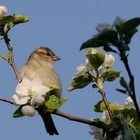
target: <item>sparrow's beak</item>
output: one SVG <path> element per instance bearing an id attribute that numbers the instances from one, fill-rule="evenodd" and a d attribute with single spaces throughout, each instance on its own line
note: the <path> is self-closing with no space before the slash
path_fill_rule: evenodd
<path id="1" fill-rule="evenodd" d="M 57 56 L 53 56 L 53 60 L 56 61 L 60 60 L 61 59 Z"/>

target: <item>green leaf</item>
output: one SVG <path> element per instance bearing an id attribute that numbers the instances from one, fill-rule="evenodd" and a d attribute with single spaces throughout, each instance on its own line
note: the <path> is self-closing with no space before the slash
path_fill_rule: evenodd
<path id="1" fill-rule="evenodd" d="M 134 18 L 133 18 L 129 20 L 123 24 L 121 25 L 120 30 L 122 33 L 127 34 L 135 30 L 140 24 L 140 17 L 136 17 Z"/>
<path id="2" fill-rule="evenodd" d="M 107 44 L 106 45 L 105 44 L 103 48 L 104 50 L 104 51 L 108 52 L 112 52 L 117 53 L 117 51 L 113 49 Z"/>
<path id="3" fill-rule="evenodd" d="M 98 36 L 99 39 L 107 43 L 110 43 L 115 44 L 118 40 L 118 33 L 116 31 L 112 30 L 111 31 L 107 31 L 100 34 Z"/>
<path id="4" fill-rule="evenodd" d="M 98 36 L 97 37 L 91 38 L 82 44 L 80 50 L 87 48 L 89 48 L 93 47 L 94 48 L 103 46 L 107 44 L 107 43 L 99 39 Z"/>
<path id="5" fill-rule="evenodd" d="M 75 89 L 79 89 L 83 88 L 92 82 L 92 77 L 87 73 L 89 72 L 83 72 L 85 73 L 81 73 L 83 74 L 77 77 L 74 77 L 71 84 L 70 85 L 68 89 L 68 91 L 71 91 Z"/>
<path id="6" fill-rule="evenodd" d="M 129 44 L 131 41 L 131 39 L 137 31 L 137 29 L 136 29 L 140 24 L 140 17 L 136 17 L 134 18 L 133 18 L 129 20 L 120 26 L 119 32 L 121 33 L 126 44 Z"/>
<path id="7" fill-rule="evenodd" d="M 123 37 L 124 40 L 127 45 L 130 43 L 132 38 L 138 30 L 137 29 L 133 29 L 135 30 L 130 31 L 124 36 Z M 128 48 L 128 52 L 130 49 L 131 48 Z"/>
<path id="8" fill-rule="evenodd" d="M 135 108 L 131 108 L 129 109 L 130 108 L 126 108 L 122 110 L 121 109 L 121 114 L 122 114 L 125 120 L 128 125 L 133 131 L 135 134 L 138 140 L 139 138 L 140 140 L 140 132 L 139 134 L 140 130 L 140 124 L 139 119 L 136 112 Z"/>
<path id="9" fill-rule="evenodd" d="M 123 89 L 115 89 L 118 91 L 124 94 L 127 94 L 127 91 Z"/>
<path id="10" fill-rule="evenodd" d="M 20 15 L 15 15 L 14 18 L 14 20 L 12 21 L 14 25 L 27 22 L 29 21 L 29 17 Z"/>
<path id="11" fill-rule="evenodd" d="M 1 56 L 4 60 L 9 61 L 10 56 L 11 58 L 11 53 L 7 53 L 9 54 L 7 55 L 0 54 L 0 58 Z"/>
<path id="12" fill-rule="evenodd" d="M 58 99 L 55 95 L 51 95 L 49 98 L 49 100 L 45 102 L 45 106 L 50 109 L 59 109 L 63 104 L 64 103 L 68 100 L 67 99 L 63 97 L 59 99 L 59 97 Z"/>
<path id="13" fill-rule="evenodd" d="M 29 17 L 20 15 L 6 15 L 8 16 L 4 16 L 0 21 L 1 24 L 6 24 L 11 22 L 15 25 L 20 23 L 24 23 L 29 21 Z"/>
<path id="14" fill-rule="evenodd" d="M 93 47 L 93 48 L 106 46 L 107 45 L 110 43 L 115 44 L 118 40 L 118 35 L 116 31 L 113 30 L 109 31 L 103 32 L 88 40 L 82 44 L 80 50 L 87 48 L 89 48 Z"/>
<path id="15" fill-rule="evenodd" d="M 103 81 L 107 81 L 112 82 L 113 81 L 120 76 L 120 72 L 113 70 L 108 70 L 104 72 L 101 77 L 105 80 Z"/>
<path id="16" fill-rule="evenodd" d="M 12 15 L 8 15 L 3 17 L 0 19 L 0 24 L 3 25 L 1 24 L 6 24 L 12 22 L 14 20 L 14 16 Z"/>
<path id="17" fill-rule="evenodd" d="M 97 112 L 102 112 L 106 110 L 106 108 L 105 104 L 102 100 L 98 102 L 94 107 L 94 111 Z M 116 113 L 117 112 L 115 111 L 120 109 L 120 106 L 117 104 L 113 103 L 109 101 L 108 102 L 109 106 L 111 110 L 112 111 Z"/>
<path id="18" fill-rule="evenodd" d="M 97 112 L 104 112 L 102 111 L 106 110 L 102 100 L 100 101 L 95 105 L 94 106 L 94 111 Z M 103 105 L 103 106 L 102 107 L 102 105 Z"/>
<path id="19" fill-rule="evenodd" d="M 23 106 L 20 106 L 13 114 L 14 119 L 15 118 L 22 117 L 24 116 L 22 112 L 21 111 L 21 110 Z"/>
<path id="20" fill-rule="evenodd" d="M 125 89 L 127 89 L 125 90 L 129 92 L 129 87 L 124 77 L 121 77 L 120 80 L 120 85 Z"/>
<path id="21" fill-rule="evenodd" d="M 1 19 L 0 20 L 0 29 L 3 31 L 5 32 L 1 34 L 3 35 L 7 35 L 8 31 L 13 27 L 18 24 L 28 22 L 29 20 L 30 19 L 26 16 L 18 15 L 7 15 L 9 16 L 5 16 Z"/>
<path id="22" fill-rule="evenodd" d="M 89 48 L 88 50 L 87 48 L 87 52 L 86 56 L 89 61 L 90 65 L 95 69 L 93 70 L 96 70 L 103 64 L 105 59 L 105 55 L 104 52 L 95 50 L 96 49 Z"/>

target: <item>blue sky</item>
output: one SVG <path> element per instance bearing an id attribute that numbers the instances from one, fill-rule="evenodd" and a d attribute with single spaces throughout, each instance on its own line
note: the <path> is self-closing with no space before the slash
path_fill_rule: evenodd
<path id="1" fill-rule="evenodd" d="M 48 0 L 36 1 L 32 0 L 28 1 L 10 0 L 1 0 L 0 5 L 4 5 L 8 7 L 8 13 L 11 14 L 15 13 L 30 16 L 30 22 L 16 27 L 10 32 L 10 36 L 14 49 L 15 57 L 15 61 L 18 68 L 25 63 L 30 53 L 39 46 L 47 46 L 54 50 L 57 55 L 61 57 L 61 60 L 55 64 L 56 69 L 62 81 L 63 89 L 63 96 L 67 97 L 68 101 L 61 109 L 61 111 L 77 116 L 85 118 L 95 118 L 101 115 L 93 112 L 93 106 L 97 101 L 101 99 L 96 90 L 94 90 L 89 86 L 82 90 L 76 90 L 70 93 L 67 90 L 69 84 L 74 73 L 75 68 L 79 65 L 85 62 L 84 56 L 86 51 L 79 51 L 80 45 L 96 33 L 95 27 L 99 23 L 112 23 L 117 15 L 121 16 L 127 19 L 138 16 L 140 11 L 139 8 L 140 3 L 139 0 L 131 1 L 133 0 L 119 0 L 115 1 L 109 0 L 104 1 L 98 0 L 70 0 L 72 1 L 64 0 Z M 37 115 L 32 118 L 25 117 L 16 119 L 12 118 L 12 113 L 15 111 L 16 107 L 2 102 L 0 102 L 0 121 L 1 139 L 10 140 L 22 140 L 26 139 L 39 140 L 39 139 L 43 140 L 47 139 L 52 140 L 77 139 L 83 140 L 92 138 L 89 134 L 90 129 L 87 125 L 69 121 L 65 119 L 55 116 L 54 117 L 55 122 L 60 134 L 59 136 L 49 136 L 46 132 L 40 117 Z M 8 64 L 4 61 L 0 59 L 0 66 L 1 70 L 0 77 L 0 97 L 10 99 L 14 93 L 17 82 L 14 73 Z M 140 40 L 139 41 L 140 33 L 137 33 L 133 39 L 131 46 L 131 54 L 129 55 L 130 63 L 133 72 L 136 77 L 136 88 L 137 94 L 140 89 L 138 82 L 140 79 L 139 70 L 140 72 L 139 59 L 140 46 L 139 48 Z M 126 97 L 127 96 L 123 95 L 113 90 L 119 86 L 117 79 L 116 81 L 105 85 L 108 99 L 116 102 L 123 103 Z M 126 77 L 126 73 L 117 56 L 115 56 L 117 60 L 114 66 L 115 69 L 122 71 L 122 75 Z M 0 45 L 0 53 L 7 53 L 5 45 L 1 40 Z M 137 98 L 140 99 L 140 95 L 137 95 Z"/>

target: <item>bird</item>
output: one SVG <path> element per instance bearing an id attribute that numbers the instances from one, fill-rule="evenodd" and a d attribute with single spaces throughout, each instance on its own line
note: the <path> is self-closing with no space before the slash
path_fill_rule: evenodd
<path id="1" fill-rule="evenodd" d="M 60 78 L 59 79 L 58 75 L 55 70 L 54 66 L 54 62 L 58 60 L 60 60 L 61 59 L 57 56 L 55 54 L 50 48 L 46 47 L 41 47 L 34 50 L 29 57 L 27 61 L 17 72 L 17 77 L 16 77 L 19 82 L 23 80 L 21 79 L 27 79 L 31 81 L 35 79 L 39 81 L 43 85 L 48 86 L 52 84 L 58 86 L 59 88 L 55 94 L 56 97 L 61 98 L 61 90 L 62 90 Z M 59 135 L 58 131 L 56 128 L 51 115 L 50 113 L 45 110 L 47 109 L 43 107 L 39 107 L 35 110 L 37 110 L 43 121 L 46 129 L 46 132 L 50 135 Z"/>

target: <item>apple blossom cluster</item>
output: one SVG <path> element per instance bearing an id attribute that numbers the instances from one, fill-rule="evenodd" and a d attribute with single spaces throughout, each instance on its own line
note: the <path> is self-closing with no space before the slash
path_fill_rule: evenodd
<path id="1" fill-rule="evenodd" d="M 99 23 L 96 28 L 96 30 L 97 30 L 99 34 L 104 32 L 113 30 L 114 27 L 119 26 L 127 21 L 126 20 L 126 19 L 123 18 L 119 16 L 117 16 L 114 21 L 112 25 L 111 25 L 107 23 Z"/>
<path id="2" fill-rule="evenodd" d="M 115 57 L 111 54 L 105 54 L 105 57 L 104 62 L 98 69 L 99 75 L 100 75 L 106 71 L 107 69 L 112 68 L 113 65 L 115 61 Z M 91 70 L 93 70 L 91 74 L 95 75 L 94 74 L 94 70 L 90 63 L 88 58 L 86 58 L 86 66 L 82 64 L 76 68 L 74 77 L 73 78 L 80 76 L 85 70 L 87 70 L 91 72 Z M 98 51 L 96 49 L 90 48 L 92 50 L 91 53 L 92 54 L 94 54 Z"/>
<path id="3" fill-rule="evenodd" d="M 103 130 L 98 128 L 94 126 L 90 126 L 90 127 L 92 131 L 92 132 L 89 133 L 92 135 L 93 135 L 95 140 L 105 140 L 106 139 L 104 134 Z M 134 108 L 134 104 L 133 101 L 129 95 L 126 99 L 125 103 L 123 104 L 125 105 L 117 105 L 120 106 L 120 110 Z M 101 121 L 102 121 L 106 123 L 110 123 L 110 121 L 111 121 L 107 111 L 105 110 L 102 115 Z M 122 135 L 121 134 L 117 136 L 114 140 L 122 140 Z"/>
<path id="4" fill-rule="evenodd" d="M 36 79 L 35 79 L 31 81 L 28 79 L 23 79 L 16 87 L 16 94 L 13 95 L 11 100 L 12 100 L 13 103 L 20 106 L 23 105 L 22 109 L 21 110 L 23 114 L 24 115 L 28 116 L 32 116 L 35 115 L 35 106 L 37 106 L 42 105 L 45 101 L 45 97 L 46 93 L 50 91 L 51 89 L 49 87 L 42 85 L 40 81 Z"/>
<path id="5" fill-rule="evenodd" d="M 68 90 L 71 91 L 75 89 L 78 89 L 83 88 L 90 84 L 91 82 L 94 87 L 103 88 L 103 83 L 106 81 L 113 81 L 120 76 L 120 72 L 113 70 L 112 67 L 115 61 L 115 59 L 113 55 L 111 54 L 106 54 L 102 51 L 97 50 L 93 48 L 89 48 L 87 49 L 86 58 L 86 64 L 84 65 L 82 64 L 76 68 L 75 73 L 72 79 L 72 82 L 69 87 Z"/>
<path id="6" fill-rule="evenodd" d="M 3 6 L 0 6 L 0 19 L 4 16 L 6 15 L 8 10 L 7 11 L 7 7 Z"/>

